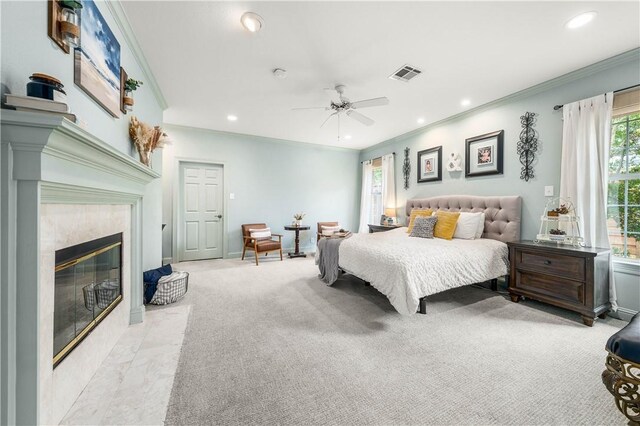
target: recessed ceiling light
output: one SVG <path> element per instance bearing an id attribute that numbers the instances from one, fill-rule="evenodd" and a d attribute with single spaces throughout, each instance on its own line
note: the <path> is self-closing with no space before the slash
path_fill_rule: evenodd
<path id="1" fill-rule="evenodd" d="M 465 106 L 469 106 L 471 102 L 469 99 L 464 99 L 461 101 L 461 105 L 467 107 Z"/>
<path id="2" fill-rule="evenodd" d="M 258 32 L 262 27 L 264 23 L 263 19 L 255 13 L 251 12 L 245 12 L 241 17 L 241 22 L 245 29 L 251 32 Z"/>
<path id="3" fill-rule="evenodd" d="M 565 25 L 567 29 L 575 29 L 583 26 L 590 22 L 594 19 L 597 14 L 598 13 L 594 11 L 589 11 L 591 12 L 586 12 L 578 15 L 569 20 Z"/>
<path id="4" fill-rule="evenodd" d="M 227 118 L 228 121 L 237 121 L 238 117 L 234 115 L 228 115 Z"/>
<path id="5" fill-rule="evenodd" d="M 417 121 L 418 124 L 423 124 L 425 120 L 423 119 L 425 118 L 418 118 Z"/>
<path id="6" fill-rule="evenodd" d="M 349 140 L 350 138 L 351 140 L 351 135 L 345 135 L 345 139 Z"/>

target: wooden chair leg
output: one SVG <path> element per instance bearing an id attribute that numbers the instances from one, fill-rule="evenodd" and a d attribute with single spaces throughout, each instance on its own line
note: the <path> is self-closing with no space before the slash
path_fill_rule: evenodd
<path id="1" fill-rule="evenodd" d="M 283 255 L 281 247 L 280 250 L 280 260 L 283 261 Z"/>
<path id="2" fill-rule="evenodd" d="M 258 252 L 256 251 L 254 251 L 255 255 L 255 258 L 256 266 L 259 266 L 258 256 Z"/>
<path id="3" fill-rule="evenodd" d="M 240 260 L 244 260 L 245 256 L 246 248 L 246 246 L 243 246 L 242 259 Z"/>

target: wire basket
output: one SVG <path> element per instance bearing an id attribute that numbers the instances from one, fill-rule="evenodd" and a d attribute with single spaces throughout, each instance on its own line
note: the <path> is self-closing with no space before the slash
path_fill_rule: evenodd
<path id="1" fill-rule="evenodd" d="M 151 304 L 162 305 L 174 303 L 185 295 L 188 290 L 188 284 L 189 272 L 184 272 L 174 271 L 171 275 L 161 278 L 158 283 L 157 289 L 150 302 Z"/>

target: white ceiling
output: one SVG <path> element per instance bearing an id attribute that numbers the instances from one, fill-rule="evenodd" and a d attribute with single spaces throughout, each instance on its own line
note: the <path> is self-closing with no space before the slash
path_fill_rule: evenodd
<path id="1" fill-rule="evenodd" d="M 460 100 L 470 98 L 472 108 L 593 63 L 640 46 L 640 2 L 324 2 L 232 2 L 124 1 L 123 5 L 137 37 L 169 105 L 163 119 L 168 123 L 306 142 L 361 149 L 463 111 Z M 345 95 L 352 101 L 382 96 L 388 97 L 391 104 L 359 111 L 377 121 L 372 127 L 367 127 L 347 117 L 341 119 L 341 139 L 337 140 L 337 123 L 334 118 L 320 130 L 320 125 L 329 114 L 325 111 L 290 111 L 293 107 L 327 106 L 335 92 L 323 91 L 337 83 L 347 85 Z M 266 21 L 263 29 L 255 34 L 244 31 L 239 18 L 246 11 L 254 11 Z M 389 75 L 405 63 L 416 66 L 424 73 L 408 83 L 388 79 Z M 573 16 L 589 10 L 598 11 L 597 19 L 582 28 L 568 31 L 563 24 Z M 287 69 L 287 79 L 276 79 L 271 72 L 276 67 Z M 228 114 L 239 116 L 236 122 L 227 121 Z M 425 124 L 417 124 L 418 117 L 424 118 Z"/>

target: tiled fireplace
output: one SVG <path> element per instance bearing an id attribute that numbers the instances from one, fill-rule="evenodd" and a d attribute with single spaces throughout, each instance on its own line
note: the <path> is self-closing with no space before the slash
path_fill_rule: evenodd
<path id="1" fill-rule="evenodd" d="M 147 202 L 147 184 L 159 177 L 158 173 L 62 118 L 39 114 L 2 110 L 2 150 L 0 154 L 0 331 L 2 337 L 0 351 L 0 375 L 3 379 L 0 391 L 0 423 L 35 424 L 58 424 L 129 325 L 143 321 L 142 278 L 143 213 L 143 202 Z M 92 251 L 78 246 L 82 244 L 97 245 Z M 153 229 L 161 230 L 159 222 Z"/>

